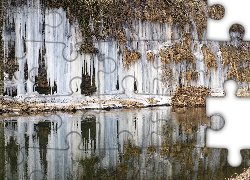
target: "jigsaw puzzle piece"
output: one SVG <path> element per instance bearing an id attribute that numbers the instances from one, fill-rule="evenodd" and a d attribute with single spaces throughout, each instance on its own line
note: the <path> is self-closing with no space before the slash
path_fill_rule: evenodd
<path id="1" fill-rule="evenodd" d="M 34 43 L 38 42 L 42 43 L 42 37 L 45 29 L 52 28 L 57 28 L 62 25 L 63 21 L 62 12 L 62 8 L 57 10 L 52 10 L 46 9 L 45 13 L 41 8 L 35 7 L 29 7 L 25 6 L 19 7 L 13 6 L 12 8 L 8 8 L 7 17 L 10 21 L 10 22 L 4 24 L 5 28 L 3 37 L 5 42 L 5 47 L 13 46 L 13 41 L 15 46 L 15 57 L 18 61 L 23 59 L 27 57 L 26 47 L 29 47 L 27 43 Z M 58 24 L 58 21 L 50 21 L 54 19 L 60 19 Z M 42 18 L 43 14 L 45 16 L 45 20 L 43 22 Z M 36 39 L 33 39 L 35 33 L 36 35 Z M 20 32 L 12 36 L 15 32 Z M 27 51 L 32 51 L 32 49 L 27 49 Z M 38 44 L 34 44 L 36 48 Z M 29 29 L 33 29 L 30 31 L 29 33 Z M 13 40 L 14 37 L 14 41 Z"/>
<path id="2" fill-rule="evenodd" d="M 231 41 L 227 42 L 211 41 L 192 41 L 191 46 L 192 52 L 194 52 L 195 61 L 196 76 L 197 80 L 190 83 L 190 80 L 192 76 L 187 69 L 191 67 L 184 66 L 179 69 L 176 77 L 180 77 L 179 84 L 181 88 L 176 90 L 175 100 L 173 97 L 171 101 L 176 100 L 173 104 L 179 101 L 182 102 L 181 105 L 189 104 L 190 106 L 194 106 L 198 105 L 199 99 L 203 99 L 210 94 L 213 96 L 223 96 L 223 89 L 222 84 L 228 79 L 233 78 L 240 82 L 239 83 L 243 91 L 248 88 L 248 80 L 246 77 L 248 72 L 247 68 L 245 69 L 243 64 L 248 57 L 247 52 L 249 42 L 243 42 L 244 28 L 240 25 L 236 24 L 230 27 L 230 31 Z M 199 91 L 194 88 L 188 92 L 187 87 L 191 85 L 196 86 L 204 86 L 210 88 L 211 92 L 199 95 Z M 239 68 L 243 65 L 242 69 L 236 72 L 232 69 Z M 233 59 L 237 59 L 237 64 L 235 63 Z M 200 101 L 203 106 L 205 101 Z M 232 53 L 232 59 L 229 57 Z M 202 92 L 206 89 L 200 90 Z M 230 50 L 226 49 L 229 48 Z"/>
<path id="3" fill-rule="evenodd" d="M 219 131 L 220 130 L 224 127 L 225 123 L 225 121 L 223 117 L 219 115 L 214 115 L 210 117 L 212 118 L 211 119 L 209 128 L 210 128 L 215 131 Z"/>
<path id="4" fill-rule="evenodd" d="M 31 12 L 28 11 L 27 18 L 25 13 L 19 13 L 23 10 L 20 9 L 8 18 L 12 23 L 5 23 L 4 35 L 5 47 L 6 49 L 10 47 L 13 49 L 12 56 L 8 55 L 10 59 L 8 63 L 12 63 L 11 60 L 15 58 L 19 61 L 14 63 L 17 72 L 14 75 L 17 86 L 18 94 L 22 94 L 33 91 L 35 78 L 40 75 L 38 72 L 40 68 L 40 61 L 43 62 L 43 65 L 46 70 L 44 76 L 47 76 L 48 84 L 52 86 L 58 86 L 57 93 L 66 93 L 70 90 L 68 82 L 78 74 L 81 76 L 82 67 L 81 69 L 82 61 L 84 58 L 88 59 L 87 55 L 79 57 L 79 44 L 82 44 L 82 40 L 77 33 L 81 31 L 75 27 L 75 31 L 68 31 L 74 25 L 71 25 L 66 17 L 66 13 L 61 7 L 55 11 L 51 12 L 47 8 L 46 12 L 42 12 L 40 9 L 30 7 Z M 72 75 L 69 75 L 70 69 L 76 67 L 80 70 L 72 71 Z M 26 68 L 30 72 L 28 81 L 26 77 Z M 27 80 L 27 88 L 23 85 Z M 57 71 L 56 72 L 54 67 L 57 67 L 60 66 Z M 35 23 L 31 20 L 35 18 Z M 67 83 L 63 82 L 66 78 Z M 37 23 L 37 27 L 33 25 Z M 12 57 L 14 53 L 16 57 Z M 19 67 L 20 71 L 17 71 Z M 41 16 L 44 15 L 44 18 Z M 12 35 L 15 33 L 15 36 Z"/>

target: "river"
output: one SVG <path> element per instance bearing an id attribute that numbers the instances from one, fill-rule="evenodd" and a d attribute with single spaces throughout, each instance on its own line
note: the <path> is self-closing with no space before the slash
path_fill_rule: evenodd
<path id="1" fill-rule="evenodd" d="M 131 109 L 119 109 L 107 111 L 78 111 L 75 113 L 68 113 L 58 112 L 55 114 L 48 114 L 13 116 L 0 116 L 0 173 L 1 179 L 217 179 L 224 179 L 230 177 L 235 173 L 241 173 L 243 169 L 250 166 L 249 155 L 250 157 L 250 151 L 246 150 L 242 150 L 243 162 L 239 167 L 231 167 L 227 161 L 227 149 L 205 148 L 206 136 L 206 129 L 210 127 L 217 129 L 221 127 L 223 122 L 219 120 L 219 123 L 206 117 L 206 113 L 205 108 L 174 109 L 173 107 L 168 106 L 164 107 L 159 107 Z"/>

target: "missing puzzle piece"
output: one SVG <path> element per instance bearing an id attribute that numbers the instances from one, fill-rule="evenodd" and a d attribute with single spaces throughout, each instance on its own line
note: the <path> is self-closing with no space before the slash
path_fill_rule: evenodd
<path id="1" fill-rule="evenodd" d="M 206 143 L 207 147 L 224 148 L 229 148 L 228 160 L 231 166 L 239 166 L 242 159 L 240 153 L 240 149 L 250 149 L 250 144 L 245 139 L 250 136 L 250 132 L 249 130 L 250 124 L 248 120 L 249 110 L 250 103 L 249 99 L 238 98 L 234 96 L 238 87 L 236 82 L 232 80 L 225 82 L 224 87 L 226 91 L 226 97 L 214 98 L 207 98 L 207 107 L 206 111 L 208 116 L 209 116 L 215 113 L 221 113 L 225 119 L 225 124 L 221 131 L 214 132 L 210 130 L 207 131 L 207 141 Z"/>
<path id="2" fill-rule="evenodd" d="M 220 40 L 227 41 L 229 40 L 228 31 L 228 30 L 232 24 L 237 23 L 244 25 L 246 30 L 245 38 L 246 40 L 250 40 L 250 24 L 248 18 L 249 20 L 249 1 L 247 0 L 237 0 L 239 1 L 231 0 L 208 0 L 208 5 L 212 5 L 216 3 L 217 5 L 212 6 L 210 7 L 211 17 L 214 20 L 208 19 L 207 24 L 207 39 L 212 40 Z M 219 16 L 215 14 L 217 14 L 222 14 Z M 225 6 L 225 10 L 224 8 L 223 6 Z"/>

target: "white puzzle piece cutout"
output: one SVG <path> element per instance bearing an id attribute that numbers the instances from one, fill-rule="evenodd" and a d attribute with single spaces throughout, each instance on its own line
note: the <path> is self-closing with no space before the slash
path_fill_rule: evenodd
<path id="1" fill-rule="evenodd" d="M 250 40 L 250 25 L 249 21 L 250 13 L 249 9 L 250 1 L 248 0 L 208 0 L 208 6 L 212 6 L 216 4 L 219 4 L 223 6 L 225 10 L 225 13 L 223 18 L 219 20 L 216 20 L 208 18 L 207 21 L 207 39 L 210 40 L 228 41 L 231 39 L 228 35 L 229 28 L 234 24 L 240 24 L 244 26 L 245 30 L 245 34 L 244 38 L 245 42 Z"/>
<path id="2" fill-rule="evenodd" d="M 206 139 L 206 146 L 213 148 L 228 148 L 228 161 L 231 166 L 240 166 L 242 158 L 240 152 L 241 149 L 250 149 L 250 144 L 249 140 L 250 134 L 250 119 L 249 115 L 250 109 L 250 98 L 245 98 L 236 97 L 235 92 L 236 94 L 237 88 L 237 84 L 234 80 L 230 80 L 224 83 L 224 88 L 226 93 L 226 97 L 208 97 L 206 101 L 206 114 L 208 117 L 217 114 L 221 114 L 225 120 L 225 124 L 223 128 L 219 131 L 214 131 L 210 129 L 207 130 Z"/>

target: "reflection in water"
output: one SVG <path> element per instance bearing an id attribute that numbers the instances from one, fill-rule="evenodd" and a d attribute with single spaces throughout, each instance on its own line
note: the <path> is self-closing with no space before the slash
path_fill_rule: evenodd
<path id="1" fill-rule="evenodd" d="M 223 149 L 213 149 L 205 147 L 205 140 L 206 128 L 211 126 L 214 129 L 218 129 L 223 125 L 223 121 L 212 120 L 210 126 L 210 119 L 206 117 L 205 109 L 200 108 L 192 109 L 174 109 L 170 107 L 159 107 L 157 108 L 150 108 L 129 110 L 95 111 L 85 113 L 79 112 L 72 114 L 61 113 L 50 115 L 19 117 L 1 117 L 0 136 L 0 171 L 1 179 L 111 179 L 206 179 L 222 179 L 232 176 L 235 172 L 241 173 L 244 167 L 249 167 L 249 151 L 242 151 L 243 159 L 242 165 L 236 168 L 230 167 L 227 162 L 227 150 Z"/>

